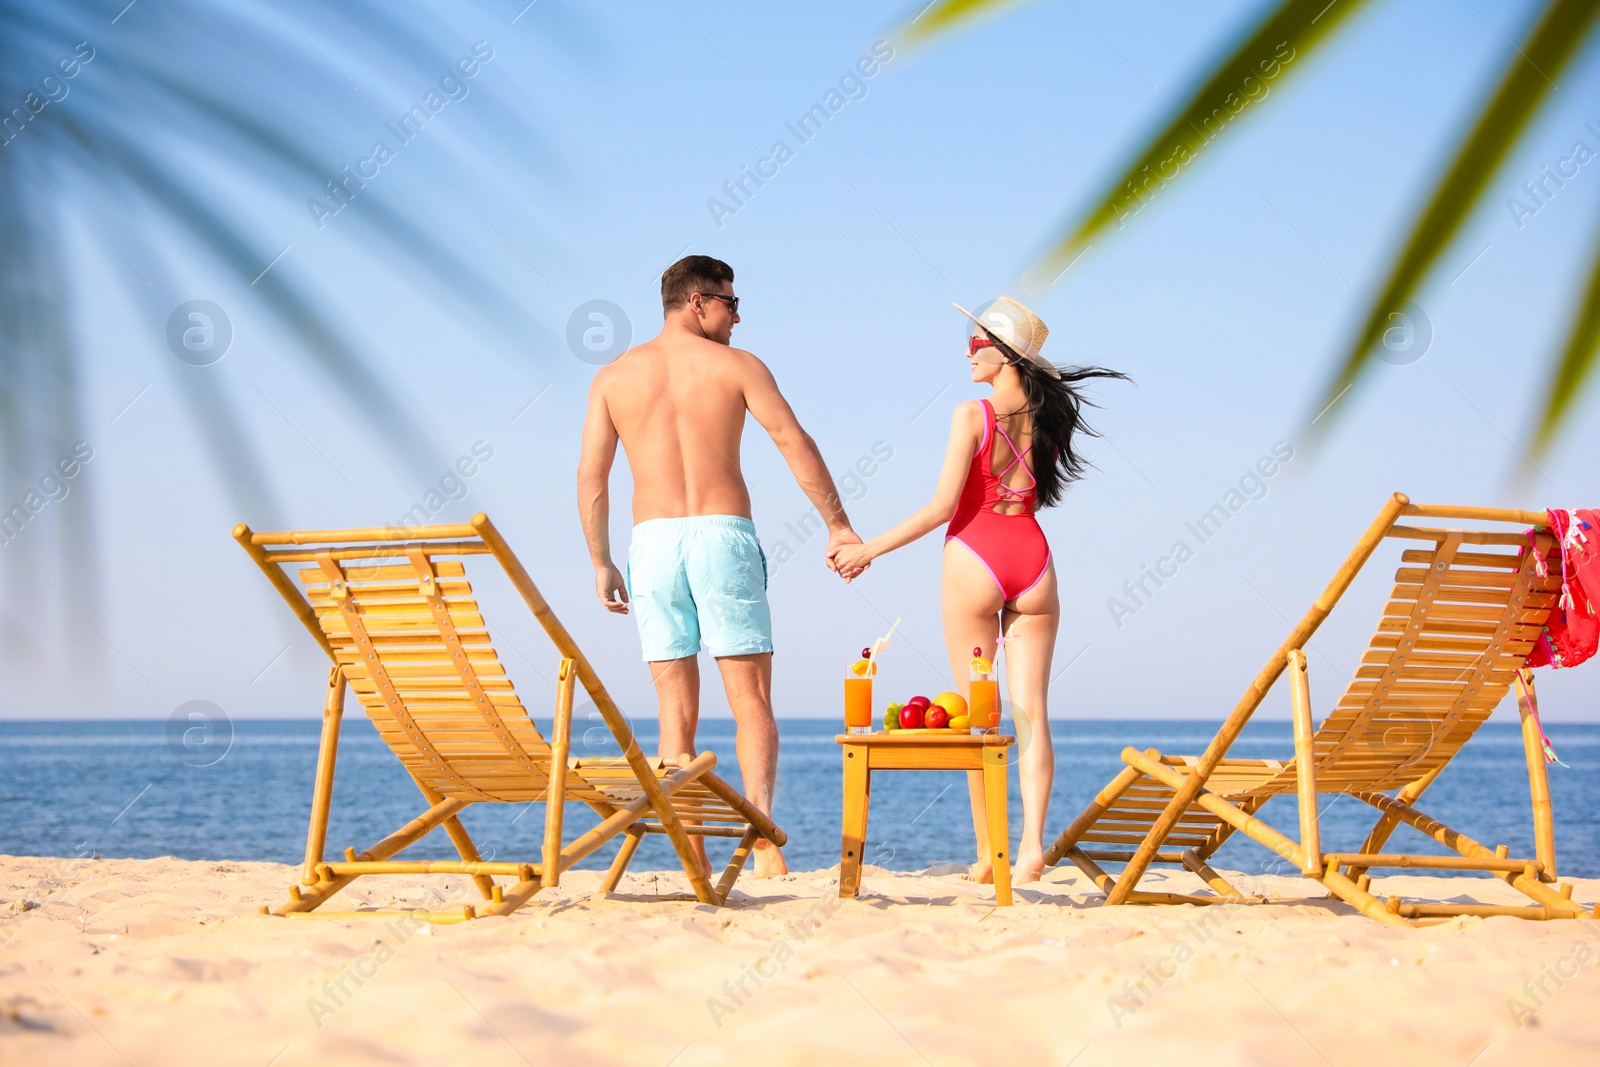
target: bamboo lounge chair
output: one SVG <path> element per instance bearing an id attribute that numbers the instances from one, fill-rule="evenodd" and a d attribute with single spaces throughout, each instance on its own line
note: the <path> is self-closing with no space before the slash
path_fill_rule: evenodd
<path id="1" fill-rule="evenodd" d="M 375 875 L 470 875 L 485 903 L 442 912 L 406 911 L 416 918 L 445 922 L 511 913 L 581 860 L 620 835 L 624 838 L 601 888 L 613 891 L 645 834 L 663 834 L 671 841 L 700 903 L 722 905 L 759 837 L 782 846 L 787 835 L 713 771 L 717 758 L 709 751 L 675 765 L 644 757 L 630 728 L 593 669 L 493 524 L 480 512 L 467 524 L 401 528 L 254 533 L 242 523 L 232 532 L 334 662 L 327 692 L 302 880 L 272 915 L 307 915 L 360 876 Z M 362 853 L 347 848 L 344 861 L 323 861 L 343 706 L 348 686 L 427 801 L 423 813 Z M 497 561 L 560 652 L 551 738 L 542 737 L 497 656 L 466 573 L 466 558 L 485 555 Z M 547 801 L 539 862 L 485 862 L 457 816 L 472 803 L 522 803 Z M 617 758 L 568 757 L 575 681 L 582 683 L 623 753 Z M 733 855 L 716 886 L 704 875 L 691 849 L 690 835 L 739 838 Z M 399 861 L 391 858 L 442 825 L 460 855 L 460 861 Z M 563 839 L 564 811 L 569 800 L 589 805 L 600 824 L 566 843 Z M 384 913 L 366 910 L 329 917 Z"/>
<path id="2" fill-rule="evenodd" d="M 1566 885 L 1557 890 L 1553 820 L 1537 718 L 1530 714 L 1531 675 L 1522 665 L 1556 601 L 1560 563 L 1548 579 L 1539 575 L 1526 528 L 1546 523 L 1544 513 L 1482 508 L 1413 505 L 1397 492 L 1370 525 L 1326 589 L 1256 676 L 1202 756 L 1190 758 L 1125 748 L 1123 769 L 1048 849 L 1046 863 L 1069 859 L 1106 893 L 1106 904 L 1254 901 L 1210 868 L 1209 858 L 1236 830 L 1269 848 L 1340 898 L 1382 923 L 1408 926 L 1462 914 L 1548 918 L 1585 916 Z M 1511 858 L 1506 847 L 1489 848 L 1415 809 L 1418 799 L 1497 706 L 1520 674 L 1526 687 L 1520 697 L 1536 842 L 1534 858 Z M 1393 590 L 1355 676 L 1321 726 L 1313 731 L 1304 647 L 1381 542 L 1393 537 L 1422 545 L 1403 551 Z M 1373 897 L 1367 870 L 1377 868 L 1491 872 L 1533 900 L 1533 905 L 1431 904 Z M 1296 751 L 1289 761 L 1226 758 L 1244 726 L 1285 669 L 1289 674 Z M 1357 853 L 1324 853 L 1320 842 L 1317 796 L 1338 792 L 1371 805 L 1380 817 Z M 1151 863 L 1178 863 L 1198 875 L 1219 895 L 1142 892 L 1136 888 Z M 1293 839 L 1255 816 L 1268 799 L 1285 794 L 1299 798 L 1299 839 Z M 1457 854 L 1436 856 L 1381 851 L 1400 823 L 1421 832 Z M 1489 523 L 1491 530 L 1396 525 L 1401 516 Z M 1542 530 L 1535 535 L 1538 552 L 1549 560 L 1555 541 Z M 1116 877 L 1099 866 L 1107 862 L 1125 864 Z"/>

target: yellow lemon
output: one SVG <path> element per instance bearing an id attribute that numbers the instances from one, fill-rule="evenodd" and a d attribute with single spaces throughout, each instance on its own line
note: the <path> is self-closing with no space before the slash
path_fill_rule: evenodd
<path id="1" fill-rule="evenodd" d="M 949 720 L 948 726 L 953 729 L 962 729 L 970 727 L 970 718 L 966 715 L 954 717 Z"/>
<path id="2" fill-rule="evenodd" d="M 991 661 L 984 657 L 975 655 L 969 663 L 969 667 L 973 672 L 984 675 L 988 675 L 992 673 L 993 669 Z"/>

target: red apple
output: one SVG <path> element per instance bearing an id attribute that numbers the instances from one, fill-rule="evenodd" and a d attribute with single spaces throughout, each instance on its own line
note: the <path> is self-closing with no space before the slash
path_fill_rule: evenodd
<path id="1" fill-rule="evenodd" d="M 909 703 L 900 709 L 899 718 L 901 729 L 921 729 L 924 725 L 924 713 L 923 706 L 912 703 Z"/>
<path id="2" fill-rule="evenodd" d="M 927 728 L 940 729 L 947 727 L 949 722 L 949 716 L 947 710 L 939 705 L 931 705 L 924 713 L 924 724 Z"/>
<path id="3" fill-rule="evenodd" d="M 931 700 L 925 696 L 920 695 L 916 695 L 906 702 L 906 706 L 915 706 L 925 709 L 931 705 Z"/>

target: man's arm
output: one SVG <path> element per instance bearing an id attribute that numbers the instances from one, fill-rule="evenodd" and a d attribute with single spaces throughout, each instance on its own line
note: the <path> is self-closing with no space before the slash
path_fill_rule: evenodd
<path id="1" fill-rule="evenodd" d="M 602 391 L 602 373 L 592 382 L 581 440 L 581 454 L 577 476 L 580 519 L 596 575 L 596 592 L 607 610 L 621 614 L 627 613 L 627 595 L 623 579 L 612 561 L 609 539 L 609 476 L 619 439 Z"/>
<path id="2" fill-rule="evenodd" d="M 744 388 L 746 405 L 751 414 L 769 435 L 788 465 L 799 486 L 817 509 L 829 529 L 830 535 L 825 551 L 830 551 L 840 545 L 861 543 L 851 527 L 833 480 L 813 439 L 802 428 L 787 401 L 781 393 L 769 369 L 757 358 L 750 356 Z"/>

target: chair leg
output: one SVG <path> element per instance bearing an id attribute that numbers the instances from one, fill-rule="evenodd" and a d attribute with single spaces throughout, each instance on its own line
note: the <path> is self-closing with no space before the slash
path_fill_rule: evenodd
<path id="1" fill-rule="evenodd" d="M 1386 814 L 1393 814 L 1401 821 L 1465 857 L 1474 858 L 1503 858 L 1500 854 L 1403 803 L 1380 793 L 1352 792 L 1353 796 L 1370 804 Z M 1531 863 L 1523 872 L 1496 872 L 1498 876 L 1540 904 L 1563 916 L 1580 917 L 1585 909 L 1539 880 Z"/>
<path id="2" fill-rule="evenodd" d="M 1397 816 L 1382 814 L 1359 850 L 1363 853 L 1378 853 L 1401 822 Z M 1408 806 L 1414 805 L 1424 792 L 1433 784 L 1444 769 L 1442 765 L 1431 772 L 1405 786 L 1396 795 L 1395 799 Z M 1352 867 L 1346 872 L 1351 879 L 1358 879 L 1366 872 L 1366 868 Z"/>
<path id="3" fill-rule="evenodd" d="M 1131 768 L 1124 768 L 1094 799 L 1046 850 L 1044 858 L 1047 866 L 1054 866 L 1076 845 L 1079 839 L 1141 776 L 1139 772 Z"/>
<path id="4" fill-rule="evenodd" d="M 1189 849 L 1182 852 L 1180 857 L 1183 866 L 1198 876 L 1220 896 L 1227 897 L 1243 897 L 1248 896 L 1236 888 L 1223 877 L 1193 850 Z"/>
<path id="5" fill-rule="evenodd" d="M 482 862 L 482 857 L 468 833 L 457 817 L 451 816 L 441 823 L 447 834 L 463 860 L 472 863 Z M 494 882 L 488 875 L 475 875 L 471 878 L 485 901 L 493 899 Z M 431 805 L 437 805 L 445 799 L 442 794 L 413 777 L 414 782 Z"/>
<path id="6" fill-rule="evenodd" d="M 716 888 L 719 896 L 724 904 L 757 841 L 760 836 L 760 831 L 752 825 L 746 830 L 734 852 Z"/>
<path id="7" fill-rule="evenodd" d="M 645 835 L 645 830 L 635 827 L 626 831 L 619 849 L 600 887 L 601 891 L 610 893 L 615 890 Z"/>
<path id="8" fill-rule="evenodd" d="M 330 672 L 328 690 L 325 699 L 322 728 L 302 878 L 302 884 L 309 886 L 317 883 L 316 865 L 324 860 L 327 828 L 343 711 L 346 684 L 342 667 L 335 666 Z"/>
<path id="9" fill-rule="evenodd" d="M 388 859 L 416 842 L 466 807 L 468 803 L 446 798 L 359 855 L 358 859 L 366 861 L 380 861 Z M 271 914 L 282 915 L 313 910 L 356 879 L 359 874 L 346 874 L 323 878 L 303 893 L 298 883 L 290 887 L 290 902 L 271 910 Z"/>
<path id="10" fill-rule="evenodd" d="M 1535 835 L 1536 856 L 1543 866 L 1542 879 L 1553 882 L 1557 879 L 1554 822 L 1547 770 L 1543 747 L 1543 739 L 1536 710 L 1536 699 L 1532 671 L 1524 667 L 1519 673 L 1518 700 L 1530 787 Z"/>
<path id="11" fill-rule="evenodd" d="M 562 660 L 559 666 L 555 715 L 551 746 L 551 772 L 547 797 L 546 820 L 542 850 L 541 878 L 545 886 L 554 887 L 560 885 L 560 852 L 562 845 L 572 710 L 575 676 L 575 662 L 569 658 Z"/>

